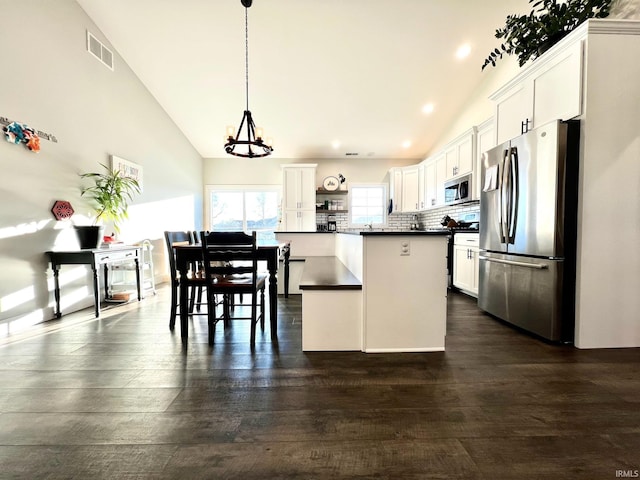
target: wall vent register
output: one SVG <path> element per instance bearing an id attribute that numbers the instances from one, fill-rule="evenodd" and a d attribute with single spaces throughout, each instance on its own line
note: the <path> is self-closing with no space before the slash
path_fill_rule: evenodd
<path id="1" fill-rule="evenodd" d="M 109 49 L 93 35 L 87 30 L 87 51 L 95 57 L 108 68 L 113 71 L 114 70 L 113 57 L 113 52 Z"/>

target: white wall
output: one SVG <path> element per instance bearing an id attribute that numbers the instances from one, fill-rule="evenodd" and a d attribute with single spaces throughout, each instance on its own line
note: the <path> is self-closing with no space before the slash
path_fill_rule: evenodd
<path id="1" fill-rule="evenodd" d="M 202 159 L 114 50 L 115 71 L 109 70 L 86 51 L 86 29 L 113 50 L 108 41 L 73 0 L 22 0 L 18 2 L 3 1 L 0 11 L 0 63 L 0 115 L 57 136 L 58 144 L 42 139 L 40 153 L 32 153 L 23 146 L 0 141 L 0 329 L 12 330 L 53 317 L 51 275 L 44 252 L 53 248 L 75 248 L 77 244 L 69 221 L 56 222 L 50 211 L 55 200 L 69 200 L 76 211 L 74 222 L 86 223 L 90 207 L 80 195 L 80 173 L 99 170 L 99 163 L 108 163 L 110 153 L 142 165 L 144 172 L 144 191 L 131 205 L 129 223 L 122 226 L 121 240 L 134 242 L 148 237 L 154 240 L 158 274 L 164 273 L 164 248 L 161 238 L 164 229 L 200 228 L 202 217 Z M 87 268 L 63 267 L 61 274 L 64 312 L 92 305 L 92 294 L 87 285 Z"/>
<path id="2" fill-rule="evenodd" d="M 341 172 L 345 177 L 347 182 L 370 183 L 388 182 L 388 171 L 391 167 L 409 165 L 417 163 L 413 160 L 408 159 L 396 160 L 371 158 L 367 157 L 359 158 L 349 158 L 301 160 L 281 159 L 275 157 L 252 159 L 230 157 L 221 159 L 204 159 L 204 184 L 282 184 L 282 178 L 281 165 L 296 163 L 314 163 L 318 165 L 316 175 L 316 183 L 319 187 L 326 176 L 335 176 Z M 275 147 L 277 155 L 277 144 Z"/>

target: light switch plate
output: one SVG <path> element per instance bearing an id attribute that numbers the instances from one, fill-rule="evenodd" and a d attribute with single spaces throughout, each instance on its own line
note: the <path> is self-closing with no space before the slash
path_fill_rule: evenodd
<path id="1" fill-rule="evenodd" d="M 410 243 L 409 241 L 403 240 L 402 242 L 401 240 L 400 251 L 400 256 L 409 256 L 410 254 Z"/>

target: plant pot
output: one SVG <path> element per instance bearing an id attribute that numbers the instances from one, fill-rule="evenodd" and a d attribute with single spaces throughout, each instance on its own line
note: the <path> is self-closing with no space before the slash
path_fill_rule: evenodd
<path id="1" fill-rule="evenodd" d="M 102 235 L 104 228 L 103 226 L 74 226 L 74 227 L 79 243 L 81 249 L 94 249 L 99 247 L 102 239 Z"/>

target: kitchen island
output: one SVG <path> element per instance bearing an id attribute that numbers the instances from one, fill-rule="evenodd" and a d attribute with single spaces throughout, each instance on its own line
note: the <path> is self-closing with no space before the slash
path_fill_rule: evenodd
<path id="1" fill-rule="evenodd" d="M 347 293 L 333 285 L 327 285 L 323 292 L 324 309 L 316 300 L 305 309 L 305 294 L 315 297 L 322 289 L 311 268 L 303 267 L 300 285 L 303 297 L 303 339 L 310 330 L 315 332 L 302 348 L 306 350 L 361 350 L 368 353 L 441 351 L 445 349 L 447 280 L 447 251 L 448 231 L 400 231 L 366 230 L 324 234 L 313 232 L 276 232 L 277 240 L 291 242 L 291 255 L 303 258 L 334 256 L 361 284 L 361 290 L 349 289 Z M 345 341 L 343 332 L 349 332 L 350 339 Z M 323 328 L 333 323 L 332 328 Z"/>

